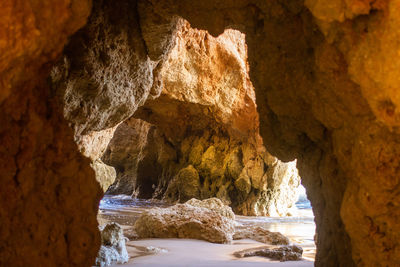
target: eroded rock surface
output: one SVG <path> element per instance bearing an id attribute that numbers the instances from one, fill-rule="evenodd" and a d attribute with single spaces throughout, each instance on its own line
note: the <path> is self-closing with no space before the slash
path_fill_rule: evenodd
<path id="1" fill-rule="evenodd" d="M 335 1 L 315 0 L 305 1 L 228 1 L 224 2 L 206 1 L 195 3 L 191 1 L 164 1 L 160 3 L 154 0 L 155 9 L 163 10 L 163 15 L 179 14 L 189 21 L 194 27 L 206 29 L 216 36 L 223 32 L 226 26 L 237 28 L 245 33 L 248 47 L 251 80 L 256 89 L 258 111 L 260 115 L 261 134 L 269 152 L 283 160 L 288 161 L 297 158 L 297 164 L 314 211 L 318 234 L 316 266 L 372 266 L 400 264 L 399 237 L 400 224 L 397 219 L 400 213 L 398 168 L 400 164 L 399 147 L 400 134 L 398 126 L 399 98 L 398 87 L 399 83 L 398 50 L 399 1 Z"/>
<path id="2" fill-rule="evenodd" d="M 157 34 L 159 28 L 168 31 L 173 14 L 177 14 L 189 20 L 195 28 L 207 29 L 215 36 L 223 32 L 226 27 L 238 28 L 245 33 L 248 46 L 251 79 L 256 89 L 258 109 L 260 113 L 261 134 L 269 152 L 285 161 L 296 159 L 313 207 L 318 233 L 316 266 L 400 266 L 399 183 L 398 168 L 400 164 L 399 123 L 399 70 L 398 64 L 399 0 L 377 1 L 312 0 L 306 1 L 297 0 L 203 1 L 179 0 L 141 1 L 142 8 L 137 9 L 136 1 L 131 1 L 135 8 L 119 8 L 117 14 L 124 18 L 127 10 L 143 14 L 130 25 L 137 32 L 138 22 L 157 21 L 156 27 L 141 28 L 143 36 L 136 40 L 144 40 L 150 59 L 155 61 L 163 45 L 151 45 L 168 43 L 168 35 Z M 95 208 L 99 195 L 99 188 L 95 182 L 87 160 L 81 157 L 73 141 L 73 136 L 62 116 L 53 93 L 44 81 L 52 61 L 58 57 L 69 35 L 83 25 L 90 11 L 90 1 L 9 1 L 0 2 L 0 109 L 0 136 L 2 145 L 0 159 L 2 189 L 0 211 L 2 222 L 0 226 L 0 264 L 7 266 L 25 266 L 38 263 L 51 266 L 61 266 L 67 262 L 75 266 L 91 265 L 99 243 L 95 221 Z M 124 112 L 115 112 L 117 119 L 112 118 L 113 108 L 105 109 L 105 120 L 97 122 L 92 107 L 83 102 L 84 111 L 77 109 L 75 128 L 84 131 L 105 129 L 125 117 Z M 101 28 L 107 29 L 118 24 L 118 16 L 109 22 Z M 82 96 L 91 95 L 91 90 L 82 85 Z M 108 54 L 97 53 L 96 57 L 107 62 Z M 91 117 L 90 122 L 84 122 L 80 114 Z M 149 82 L 149 76 L 144 76 L 143 83 Z M 107 9 L 108 2 L 97 9 Z M 114 0 L 123 6 L 128 2 Z M 79 102 L 72 98 L 73 107 Z M 139 102 L 145 98 L 137 96 Z"/>
<path id="3" fill-rule="evenodd" d="M 235 256 L 239 258 L 257 256 L 265 257 L 269 258 L 273 260 L 286 261 L 298 261 L 302 259 L 302 257 L 303 249 L 300 247 L 296 245 L 293 245 L 289 246 L 282 246 L 275 248 L 265 247 L 249 249 L 237 252 L 234 253 Z"/>
<path id="4" fill-rule="evenodd" d="M 57 66 L 53 68 L 51 77 L 53 86 L 64 102 L 64 115 L 71 124 L 77 136 L 88 134 L 92 131 L 98 131 L 107 129 L 130 117 L 138 107 L 144 103 L 147 98 L 158 96 L 161 90 L 158 69 L 174 42 L 174 33 L 180 24 L 178 19 L 163 21 L 145 1 L 95 1 L 93 6 L 92 13 L 85 27 L 73 36 L 64 50 L 64 55 Z"/>
<path id="5" fill-rule="evenodd" d="M 213 211 L 206 208 L 196 207 L 186 204 L 178 204 L 168 208 L 154 208 L 144 212 L 135 223 L 134 227 L 137 233 L 140 238 L 183 238 L 204 240 L 215 243 L 231 243 L 234 230 L 234 221 Z"/>
<path id="6" fill-rule="evenodd" d="M 61 53 L 68 37 L 85 24 L 91 5 L 91 1 L 56 1 L 52 0 L 36 1 L 10 1 L 0 1 L 0 157 L 0 266 L 90 266 L 94 262 L 100 243 L 96 217 L 98 204 L 101 196 L 101 190 L 96 181 L 88 160 L 80 154 L 74 140 L 74 134 L 63 117 L 61 104 L 54 96 L 46 81 L 51 65 Z"/>
<path id="7" fill-rule="evenodd" d="M 235 219 L 235 215 L 232 210 L 229 206 L 223 204 L 221 200 L 217 198 L 211 198 L 202 200 L 194 199 L 194 198 L 184 203 L 192 206 L 206 208 L 212 211 L 216 212 L 222 216 L 226 217 L 233 220 Z"/>
<path id="8" fill-rule="evenodd" d="M 106 192 L 110 185 L 114 183 L 116 176 L 116 172 L 114 168 L 110 166 L 105 164 L 100 160 L 99 159 L 91 163 L 91 165 L 90 165 L 95 172 L 96 180 L 98 181 L 104 192 Z"/>
<path id="9" fill-rule="evenodd" d="M 278 232 L 272 232 L 265 229 L 259 226 L 245 225 L 247 226 L 236 226 L 235 231 L 235 233 L 233 237 L 234 240 L 245 239 L 251 239 L 260 242 L 268 244 L 277 245 L 289 245 L 290 243 L 289 239 L 285 236 L 282 234 Z"/>
<path id="10" fill-rule="evenodd" d="M 135 194 L 141 197 L 156 197 L 171 201 L 184 202 L 192 198 L 203 199 L 215 197 L 232 206 L 235 212 L 240 214 L 281 216 L 286 214 L 297 198 L 296 191 L 300 180 L 294 163 L 283 163 L 267 152 L 258 133 L 259 127 L 254 91 L 248 75 L 247 50 L 243 34 L 237 31 L 229 30 L 216 39 L 206 32 L 192 29 L 187 22 L 182 29 L 177 32 L 177 41 L 161 68 L 160 73 L 164 85 L 160 97 L 147 101 L 133 116 L 142 120 L 130 119 L 119 126 L 103 158 L 104 162 L 117 168 L 117 182 L 110 188 L 109 193 L 124 193 Z M 151 123 L 146 128 L 141 120 Z"/>
<path id="11" fill-rule="evenodd" d="M 125 238 L 123 234 L 123 230 L 119 224 L 115 223 L 109 223 L 109 224 L 102 226 L 101 232 L 101 236 L 102 244 L 98 253 L 95 263 L 96 266 L 105 267 L 110 265 L 116 263 L 122 264 L 128 262 L 129 258 L 128 251 L 127 253 L 125 242 Z"/>

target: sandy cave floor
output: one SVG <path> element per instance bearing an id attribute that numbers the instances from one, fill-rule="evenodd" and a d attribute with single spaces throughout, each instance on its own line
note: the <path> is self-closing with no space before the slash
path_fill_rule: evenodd
<path id="1" fill-rule="evenodd" d="M 237 240 L 230 244 L 215 244 L 200 240 L 182 239 L 142 239 L 144 240 L 131 241 L 127 242 L 127 249 L 130 256 L 129 262 L 125 264 L 119 264 L 111 265 L 112 267 L 125 266 L 191 266 L 272 266 L 285 266 L 298 267 L 305 266 L 314 266 L 313 259 L 307 259 L 307 247 L 302 247 L 305 251 L 303 255 L 304 260 L 300 261 L 282 262 L 272 261 L 263 257 L 251 257 L 239 259 L 232 255 L 234 252 L 250 248 L 265 246 L 265 244 L 247 239 Z M 150 253 L 144 251 L 145 248 L 150 246 L 164 249 L 168 252 Z"/>
<path id="2" fill-rule="evenodd" d="M 303 260 L 283 262 L 273 261 L 264 257 L 260 257 L 236 258 L 233 253 L 241 250 L 266 246 L 266 244 L 249 239 L 235 240 L 230 244 L 216 244 L 200 240 L 184 239 L 148 239 L 132 240 L 127 242 L 127 249 L 130 259 L 127 264 L 117 264 L 111 265 L 112 267 L 145 266 L 253 266 L 313 266 L 316 249 L 314 241 L 315 226 L 311 209 L 308 207 L 305 209 L 299 209 L 297 216 L 291 217 L 272 217 L 236 216 L 236 222 L 241 225 L 258 225 L 270 231 L 280 232 L 289 238 L 291 242 L 300 246 L 303 248 Z M 162 207 L 166 204 L 152 201 L 134 199 L 124 196 L 108 196 L 103 199 L 101 203 L 98 218 L 100 225 L 113 221 L 118 223 L 123 227 L 125 235 L 130 238 L 130 236 L 134 223 L 143 211 L 156 206 Z M 163 250 L 165 252 L 150 252 L 146 249 L 150 247 Z"/>

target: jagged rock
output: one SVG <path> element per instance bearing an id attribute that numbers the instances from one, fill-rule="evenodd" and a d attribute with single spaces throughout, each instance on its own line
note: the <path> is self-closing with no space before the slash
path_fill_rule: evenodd
<path id="1" fill-rule="evenodd" d="M 399 219 L 398 168 L 400 159 L 399 130 L 400 113 L 399 82 L 399 9 L 398 0 L 386 1 L 302 0 L 256 1 L 236 1 L 148 0 L 136 5 L 136 1 L 110 1 L 99 7 L 95 1 L 93 10 L 108 10 L 108 4 L 132 3 L 134 8 L 117 8 L 112 14 L 129 14 L 134 23 L 130 24 L 135 32 L 143 31 L 143 37 L 134 34 L 132 40 L 145 45 L 150 59 L 157 59 L 164 46 L 159 44 L 168 43 L 170 18 L 178 14 L 187 19 L 197 28 L 207 29 L 215 36 L 221 34 L 227 26 L 237 28 L 246 34 L 252 81 L 256 88 L 261 134 L 269 152 L 286 162 L 298 158 L 298 166 L 312 203 L 318 232 L 316 266 L 323 266 L 396 266 L 400 265 L 400 232 Z M 84 24 L 91 9 L 91 1 L 14 1 L 1 1 L 0 62 L 0 138 L 3 145 L 0 149 L 1 183 L 0 265 L 9 266 L 43 265 L 56 266 L 68 263 L 79 266 L 92 264 L 99 242 L 95 216 L 100 193 L 88 160 L 79 155 L 70 130 L 59 109 L 62 105 L 54 97 L 55 91 L 47 87 L 46 80 L 52 62 L 61 56 L 61 51 L 69 36 Z M 87 69 L 77 54 L 79 70 L 99 73 L 89 65 Z M 245 196 L 248 191 L 246 176 L 238 185 Z M 208 146 L 192 152 L 197 162 Z M 107 63 L 107 53 L 93 53 L 99 60 Z M 110 99 L 117 101 L 118 96 L 127 96 L 130 87 L 126 87 L 127 91 L 119 92 Z M 121 26 L 113 20 L 99 29 Z M 91 95 L 89 87 L 81 86 L 82 95 Z M 82 125 L 103 125 L 99 123 L 81 121 Z M 217 188 L 226 188 L 211 183 L 212 193 Z M 159 93 L 156 82 L 152 95 Z M 83 110 L 93 107 L 83 102 Z M 143 83 L 149 82 L 149 76 L 143 76 Z M 218 189 L 217 194 L 224 195 L 226 190 Z M 96 39 L 103 40 L 101 29 Z M 157 35 L 158 28 L 167 35 Z M 124 107 L 115 114 L 124 114 Z M 86 111 L 77 110 L 78 117 Z M 107 118 L 114 123 L 120 119 Z M 228 174 L 237 173 L 235 167 Z M 145 99 L 138 95 L 137 101 Z"/>
<path id="2" fill-rule="evenodd" d="M 302 259 L 302 257 L 303 249 L 300 247 L 296 245 L 293 245 L 289 246 L 283 246 L 275 248 L 265 247 L 255 248 L 243 250 L 244 251 L 235 252 L 234 255 L 239 258 L 257 256 L 267 257 L 274 260 L 285 261 L 298 261 Z"/>
<path id="3" fill-rule="evenodd" d="M 198 199 L 193 198 L 188 201 L 184 203 L 192 206 L 205 208 L 210 210 L 216 212 L 222 216 L 226 217 L 233 220 L 235 219 L 235 215 L 230 207 L 224 204 L 220 199 L 216 198 L 211 198 L 202 200 L 198 200 Z"/>
<path id="4" fill-rule="evenodd" d="M 92 131 L 85 135 L 75 135 L 75 140 L 78 145 L 80 152 L 85 156 L 91 159 L 93 162 L 101 158 L 108 146 L 110 142 L 114 135 L 114 133 L 117 128 L 118 124 L 116 126 L 104 130 L 98 131 Z"/>
<path id="5" fill-rule="evenodd" d="M 50 67 L 60 55 L 70 36 L 85 24 L 91 10 L 91 0 L 45 0 L 38 2 L 6 0 L 0 2 L 0 157 L 0 266 L 65 266 L 66 264 L 76 266 L 89 266 L 93 263 L 100 245 L 100 236 L 98 232 L 96 216 L 101 195 L 101 190 L 89 165 L 90 161 L 80 154 L 74 141 L 74 134 L 63 117 L 61 106 L 47 82 Z"/>
<path id="6" fill-rule="evenodd" d="M 284 163 L 278 160 L 267 152 L 259 135 L 258 116 L 256 108 L 254 90 L 249 78 L 244 35 L 237 31 L 228 30 L 217 38 L 212 37 L 207 32 L 193 29 L 187 23 L 177 34 L 177 41 L 159 72 L 164 85 L 160 97 L 146 102 L 134 115 L 138 120 L 130 119 L 119 127 L 107 150 L 103 160 L 117 169 L 117 180 L 108 193 L 136 193 L 140 196 L 163 198 L 172 202 L 178 201 L 182 203 L 192 198 L 204 199 L 212 197 L 216 197 L 231 205 L 237 214 L 252 215 L 284 216 L 297 199 L 296 192 L 300 180 L 294 163 Z M 143 119 L 152 124 L 152 131 L 141 127 Z M 146 141 L 136 142 L 146 136 Z M 128 159 L 136 154 L 135 160 Z"/>
<path id="7" fill-rule="evenodd" d="M 277 245 L 289 245 L 290 243 L 289 239 L 285 236 L 282 234 L 278 232 L 271 232 L 261 227 L 257 226 L 249 225 L 245 225 L 247 226 L 236 226 L 235 231 L 235 235 L 234 233 L 233 238 L 234 240 L 245 239 L 251 239 L 260 242 L 268 244 Z"/>
<path id="8" fill-rule="evenodd" d="M 200 239 L 215 243 L 231 243 L 234 230 L 234 221 L 223 216 L 218 213 L 205 208 L 196 207 L 186 204 L 178 204 L 168 208 L 155 208 L 144 212 L 135 223 L 134 227 L 137 233 L 140 238 L 179 238 Z"/>
<path id="9" fill-rule="evenodd" d="M 129 260 L 129 256 L 126 249 L 125 242 L 125 238 L 123 234 L 123 231 L 120 225 L 116 223 L 110 223 L 106 225 L 101 230 L 101 234 L 102 244 L 95 262 L 95 265 L 98 266 L 103 267 L 111 265 L 113 263 L 117 263 L 121 264 L 125 263 Z"/>
<path id="10" fill-rule="evenodd" d="M 53 69 L 51 75 L 53 87 L 64 101 L 64 115 L 74 129 L 78 139 L 83 135 L 90 134 L 91 131 L 98 131 L 110 128 L 133 115 L 136 109 L 148 99 L 160 95 L 162 81 L 157 73 L 165 56 L 173 45 L 175 33 L 180 26 L 180 19 L 171 19 L 162 24 L 150 6 L 143 3 L 139 5 L 136 1 L 122 1 L 112 2 L 100 0 L 93 3 L 92 13 L 85 27 L 73 36 L 64 50 L 64 55 Z M 139 7 L 142 12 L 139 16 L 138 12 Z"/>
<path id="11" fill-rule="evenodd" d="M 116 172 L 114 167 L 105 164 L 100 160 L 98 159 L 91 164 L 91 166 L 95 172 L 96 178 L 105 193 L 107 189 L 108 189 L 110 185 L 114 183 L 116 176 Z"/>

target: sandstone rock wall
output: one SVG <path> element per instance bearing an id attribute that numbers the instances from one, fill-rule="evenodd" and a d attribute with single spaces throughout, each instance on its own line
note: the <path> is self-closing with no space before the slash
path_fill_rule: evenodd
<path id="1" fill-rule="evenodd" d="M 160 97 L 147 101 L 133 116 L 149 122 L 154 126 L 139 120 L 131 119 L 118 128 L 103 159 L 106 163 L 116 167 L 118 175 L 116 183 L 109 189 L 108 193 L 126 193 L 144 197 L 157 197 L 172 201 L 184 202 L 192 198 L 204 199 L 216 196 L 231 205 L 238 214 L 284 216 L 297 199 L 296 190 L 300 182 L 294 163 L 282 163 L 266 151 L 258 132 L 258 115 L 256 110 L 254 90 L 248 76 L 247 50 L 242 33 L 230 30 L 216 39 L 206 32 L 192 29 L 187 22 L 177 34 L 177 42 L 162 67 L 160 72 L 164 86 Z"/>
<path id="2" fill-rule="evenodd" d="M 64 120 L 60 104 L 54 96 L 46 81 L 52 63 L 61 52 L 68 36 L 84 25 L 89 14 L 91 5 L 90 1 L 7 1 L 0 2 L 0 158 L 0 266 L 90 266 L 94 261 L 100 242 L 96 218 L 97 206 L 102 194 L 87 160 L 79 153 L 73 138 L 73 132 Z"/>
<path id="3" fill-rule="evenodd" d="M 187 19 L 195 27 L 205 29 L 216 36 L 228 28 L 238 29 L 246 34 L 251 78 L 256 90 L 261 132 L 265 145 L 272 154 L 285 161 L 296 159 L 315 213 L 318 233 L 316 266 L 395 266 L 400 264 L 399 186 L 398 171 L 400 163 L 399 134 L 398 52 L 399 0 L 364 1 L 348 0 L 274 0 L 270 1 L 256 0 L 195 1 L 187 0 L 137 1 L 105 1 L 95 10 L 105 10 L 113 4 L 120 7 L 102 28 L 107 29 L 119 24 L 126 11 L 139 14 L 132 23 L 132 36 L 146 44 L 145 52 L 154 63 L 171 43 L 171 22 L 177 14 Z M 98 97 L 97 87 L 79 86 L 72 91 L 62 90 L 61 96 L 70 95 L 72 114 L 66 116 L 74 127 L 75 133 L 70 131 L 62 117 L 57 101 L 44 81 L 54 60 L 59 56 L 69 36 L 84 24 L 90 10 L 90 1 L 29 1 L 7 0 L 0 2 L 0 135 L 2 146 L 0 154 L 1 177 L 0 230 L 0 264 L 6 266 L 49 265 L 91 265 L 99 244 L 95 215 L 100 190 L 89 167 L 89 162 L 80 155 L 72 139 L 76 133 L 85 134 L 114 126 L 134 111 L 128 109 L 105 108 L 111 97 Z M 98 77 L 104 73 L 95 71 L 89 62 L 86 74 L 78 53 L 76 63 L 68 57 L 58 65 L 58 77 L 65 78 L 65 69 L 78 66 L 88 85 L 98 83 L 107 96 L 110 92 Z M 153 87 L 154 79 L 145 76 L 138 91 L 156 96 L 160 90 Z M 94 61 L 96 68 L 109 60 L 109 54 L 100 48 Z M 135 97 L 133 107 L 145 100 L 140 94 L 117 91 L 112 100 L 120 95 Z M 145 64 L 136 63 L 146 74 L 151 69 L 159 74 L 159 68 L 146 67 L 149 61 L 139 53 L 137 58 L 144 59 Z M 105 104 L 100 115 L 90 103 L 90 97 Z M 80 102 L 74 96 L 89 100 L 82 103 L 83 110 L 73 108 Z M 132 77 L 122 76 L 121 80 L 129 82 Z M 143 35 L 137 35 L 138 21 Z M 96 38 L 107 40 L 99 32 Z M 122 34 L 120 40 L 125 41 L 127 34 Z M 84 121 L 82 114 L 91 120 Z"/>
<path id="4" fill-rule="evenodd" d="M 52 71 L 51 78 L 53 86 L 64 102 L 64 115 L 74 129 L 77 139 L 94 131 L 100 131 L 113 127 L 122 121 L 132 116 L 136 109 L 145 102 L 147 98 L 157 97 L 161 90 L 158 71 L 174 42 L 175 32 L 180 26 L 180 19 L 171 19 L 164 21 L 143 1 L 110 1 L 104 0 L 95 2 L 87 24 L 74 35 L 64 50 L 63 56 Z"/>
<path id="5" fill-rule="evenodd" d="M 206 29 L 215 35 L 222 33 L 226 27 L 238 28 L 245 33 L 248 46 L 251 79 L 256 89 L 258 109 L 260 114 L 261 135 L 269 151 L 283 160 L 297 159 L 300 173 L 313 206 L 318 234 L 316 266 L 374 266 L 400 264 L 398 242 L 400 225 L 397 220 L 400 211 L 397 172 L 399 164 L 398 97 L 399 70 L 397 66 L 398 37 L 398 1 L 305 1 L 306 7 L 303 1 L 233 1 L 203 1 L 196 3 L 189 1 L 152 1 L 156 9 L 163 10 L 166 17 L 172 14 L 180 14 L 195 27 Z"/>
<path id="6" fill-rule="evenodd" d="M 105 189 L 115 178 L 112 171 L 103 171 L 112 167 L 100 164 L 100 158 L 112 137 L 117 125 L 132 115 L 138 107 L 144 103 L 146 99 L 156 97 L 160 94 L 162 82 L 159 77 L 159 70 L 175 39 L 175 31 L 182 26 L 179 18 L 174 18 L 163 21 L 145 1 L 104 1 L 95 1 L 88 23 L 74 35 L 64 49 L 63 55 L 51 72 L 51 85 L 64 104 L 64 115 L 75 132 L 75 139 L 84 155 L 90 157 L 99 182 Z"/>

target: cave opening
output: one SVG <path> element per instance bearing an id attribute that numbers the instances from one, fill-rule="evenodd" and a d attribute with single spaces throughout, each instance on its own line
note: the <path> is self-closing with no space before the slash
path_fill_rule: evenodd
<path id="1" fill-rule="evenodd" d="M 313 238 L 315 229 L 310 203 L 301 189 L 301 180 L 297 170 L 295 161 L 283 162 L 269 153 L 260 134 L 260 124 L 256 101 L 256 92 L 250 80 L 246 40 L 244 33 L 229 28 L 215 38 L 205 30 L 193 29 L 186 20 L 178 17 L 168 23 L 168 32 L 157 32 L 157 38 L 169 38 L 169 44 L 160 51 L 152 51 L 145 34 L 134 27 L 138 22 L 125 12 L 120 16 L 115 17 L 115 10 L 130 9 L 135 2 L 125 2 L 114 4 L 95 4 L 87 24 L 73 36 L 65 48 L 63 57 L 53 69 L 51 75 L 52 87 L 63 100 L 64 115 L 74 129 L 76 141 L 82 154 L 90 158 L 92 167 L 105 194 L 100 203 L 99 220 L 102 236 L 116 230 L 115 222 L 123 226 L 126 237 L 134 243 L 136 238 L 157 237 L 180 237 L 199 239 L 219 243 L 230 243 L 232 238 L 239 240 L 248 238 L 259 244 L 275 244 L 293 250 L 288 243 L 301 242 L 304 249 L 303 258 L 311 263 L 314 259 L 315 247 Z M 215 225 L 206 226 L 210 229 L 188 230 L 182 235 L 175 228 L 182 218 L 176 218 L 167 225 L 169 232 L 154 232 L 158 229 L 147 229 L 139 223 L 150 218 L 147 209 L 161 207 L 167 209 L 184 209 L 179 213 L 195 214 L 193 218 L 184 220 L 184 225 L 193 223 L 197 216 L 204 221 L 201 208 L 207 208 L 213 212 L 221 212 L 231 220 L 223 228 L 231 227 L 236 214 L 234 235 L 231 229 L 222 229 L 215 238 L 204 236 L 203 232 L 214 231 Z M 100 265 L 108 256 L 103 236 L 103 245 L 95 262 Z M 126 253 L 119 251 L 120 258 L 126 260 Z M 290 235 L 291 241 L 279 232 Z M 138 38 L 144 38 L 145 43 L 138 42 Z M 141 224 L 152 225 L 153 220 Z M 193 207 L 201 209 L 193 212 Z M 299 259 L 297 252 L 291 251 Z"/>
<path id="2" fill-rule="evenodd" d="M 120 225 L 112 223 L 98 231 L 116 206 L 113 221 L 120 220 L 125 235 L 134 240 L 139 235 L 171 237 L 171 233 L 221 243 L 248 237 L 266 243 L 286 243 L 285 237 L 245 223 L 249 215 L 262 215 L 251 218 L 252 222 L 284 216 L 291 212 L 285 208 L 294 198 L 292 188 L 300 184 L 293 166 L 295 159 L 315 215 L 317 253 L 315 259 L 315 266 L 400 266 L 399 185 L 400 148 L 399 78 L 399 1 L 288 0 L 252 1 L 128 0 L 117 1 L 65 0 L 25 1 L 7 0 L 0 2 L 0 178 L 2 183 L 0 198 L 0 266 L 91 266 L 97 255 L 100 262 L 115 252 L 125 261 L 132 251 L 105 236 L 110 232 L 121 241 Z M 138 256 L 145 254 L 174 255 L 166 247 L 178 244 L 168 239 L 159 239 L 152 247 L 141 240 L 137 241 Z M 230 253 L 240 259 L 256 254 L 271 255 L 271 250 L 241 251 Z M 149 222 L 156 216 L 175 226 L 166 231 Z M 138 225 L 120 215 L 128 213 L 147 214 Z M 204 244 L 192 241 L 184 244 L 190 251 L 202 251 Z M 299 249 L 280 244 L 279 249 L 299 254 Z M 236 35 L 246 34 L 246 42 L 240 45 Z M 213 260 L 211 254 L 193 260 Z M 149 207 L 162 207 L 164 216 Z M 144 257 L 137 257 L 132 264 L 139 263 Z M 244 227 L 232 221 L 234 215 Z M 132 141 L 133 147 L 119 140 Z M 97 205 L 106 190 L 99 210 Z M 311 265 L 303 260 L 300 265 Z"/>

